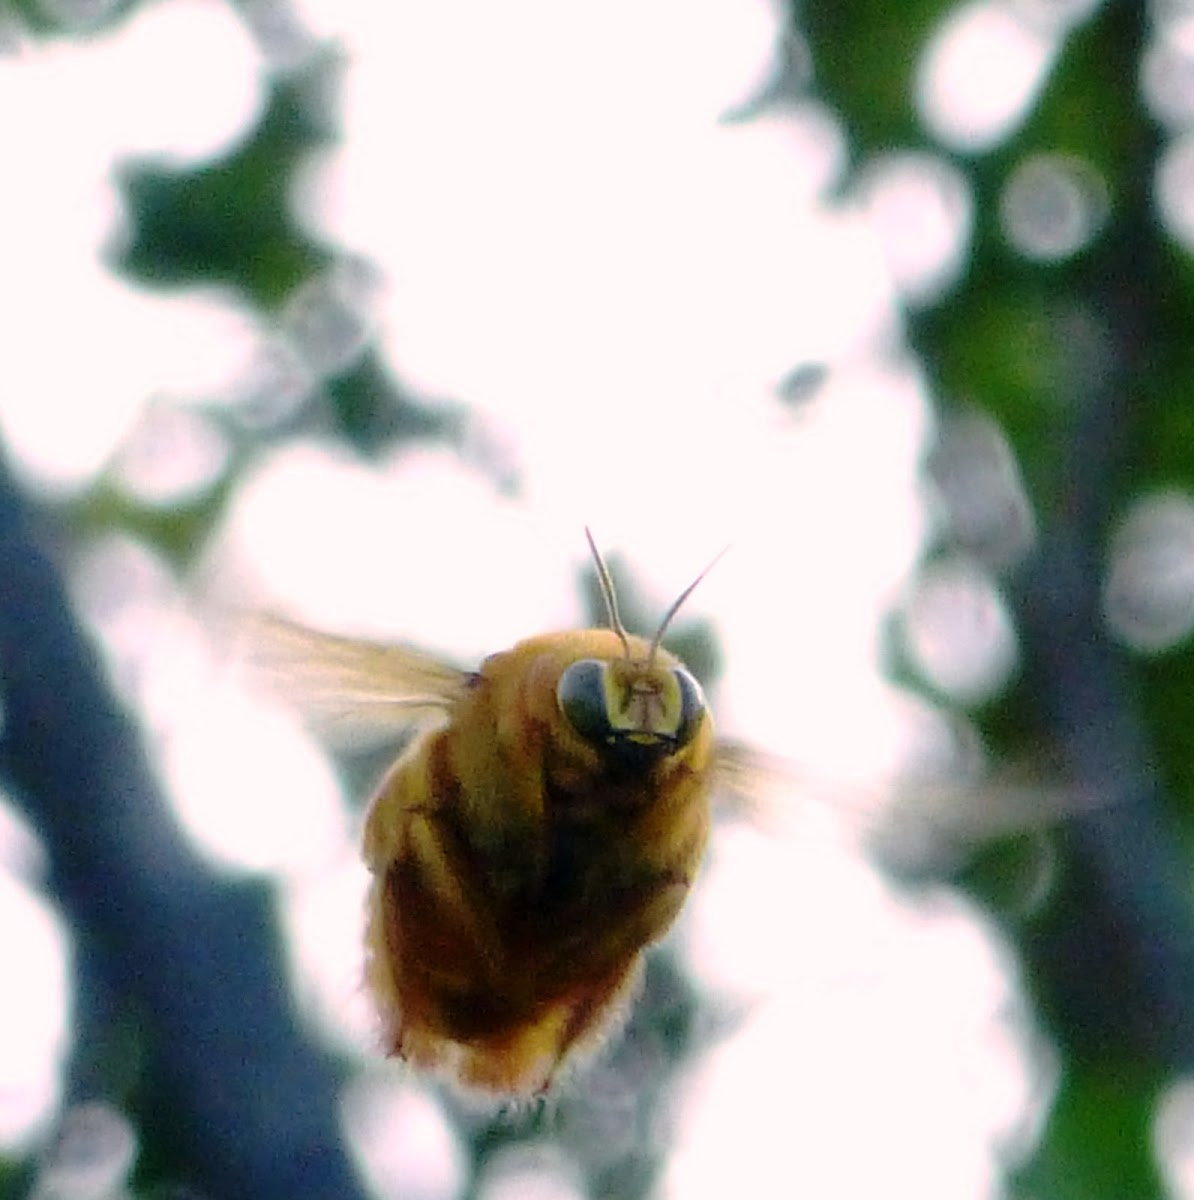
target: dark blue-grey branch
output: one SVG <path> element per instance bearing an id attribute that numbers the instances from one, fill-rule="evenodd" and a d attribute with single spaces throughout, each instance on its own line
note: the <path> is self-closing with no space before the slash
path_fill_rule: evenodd
<path id="1" fill-rule="evenodd" d="M 0 776 L 39 833 L 49 857 L 48 889 L 70 924 L 76 947 L 76 1029 L 68 1092 L 70 1100 L 108 1099 L 128 1111 L 141 1132 L 143 1174 L 188 1183 L 214 1199 L 352 1200 L 364 1195 L 343 1147 L 337 1112 L 338 1070 L 304 1033 L 292 1009 L 268 888 L 262 883 L 221 881 L 196 858 L 161 798 L 134 725 L 109 692 L 94 649 L 74 619 L 60 578 L 19 492 L 0 460 L 0 686 L 5 720 L 0 736 Z"/>

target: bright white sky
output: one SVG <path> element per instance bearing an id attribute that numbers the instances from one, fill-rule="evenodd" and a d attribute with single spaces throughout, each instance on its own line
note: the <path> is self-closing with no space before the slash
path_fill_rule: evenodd
<path id="1" fill-rule="evenodd" d="M 950 275 L 968 220 L 959 182 L 919 187 L 915 231 L 887 259 L 865 211 L 822 211 L 817 195 L 841 166 L 840 133 L 816 106 L 740 125 L 718 121 L 765 80 L 777 40 L 777 12 L 763 0 L 620 0 L 583 10 L 556 0 L 303 1 L 301 20 L 344 47 L 343 144 L 311 166 L 295 205 L 314 230 L 382 268 L 375 318 L 390 363 L 409 385 L 469 402 L 487 434 L 513 448 L 525 490 L 511 501 L 445 453 L 404 453 L 368 472 L 326 445 L 298 445 L 261 465 L 208 558 L 210 586 L 273 601 L 316 623 L 410 638 L 466 660 L 581 616 L 575 587 L 586 522 L 647 589 L 659 613 L 726 541 L 735 548 L 692 598 L 691 613 L 713 617 L 727 666 L 713 701 L 723 727 L 855 789 L 892 773 L 911 742 L 937 737 L 932 719 L 881 682 L 877 632 L 914 562 L 927 525 L 916 470 L 930 418 L 916 370 L 879 348 L 899 344 L 894 282 L 911 292 Z M 728 995 L 757 1000 L 756 1017 L 696 1068 L 661 1197 L 692 1200 L 731 1195 L 752 1171 L 794 1195 L 982 1198 L 998 1193 L 998 1154 L 1017 1139 L 1041 1079 L 1000 945 L 956 897 L 898 895 L 866 864 L 833 808 L 791 821 L 786 836 L 726 832 L 680 932 L 699 978 Z M 5 174 L 0 326 L 13 332 L 0 365 L 0 430 L 29 482 L 59 494 L 80 488 L 131 438 L 140 458 L 174 407 L 236 389 L 277 340 L 221 293 L 147 294 L 108 274 L 98 255 L 122 224 L 111 167 L 133 153 L 202 162 L 250 130 L 262 104 L 263 55 L 228 8 L 213 0 L 171 0 L 88 43 L 27 47 L 0 63 L 0 113 L 37 114 L 0 126 Z M 322 754 L 285 714 L 266 710 L 218 678 L 176 584 L 145 549 L 115 541 L 96 548 L 74 580 L 80 603 L 104 633 L 122 682 L 161 748 L 161 773 L 198 843 L 229 869 L 278 871 L 287 892 L 300 986 L 334 1036 L 363 1036 L 354 989 L 360 883 L 351 827 Z M 2 875 L 0 927 L 23 930 L 26 968 L 0 1001 L 0 1137 L 17 1142 L 37 1129 L 54 1101 L 53 1064 L 66 1030 L 61 942 L 43 900 Z M 458 1181 L 450 1133 L 428 1095 L 385 1071 L 349 1106 L 362 1155 L 390 1193 L 451 1197 Z M 1050 55 L 1038 35 L 1025 50 L 1007 45 L 1017 99 L 980 107 L 988 142 L 1011 124 Z M 186 453 L 154 463 L 153 479 L 217 471 L 223 459 L 213 431 L 191 417 Z M 797 415 L 775 400 L 784 374 L 808 360 L 834 366 L 828 385 Z M 981 19 L 1008 21 L 1001 5 L 968 5 L 960 45 Z M 434 1162 L 397 1131 L 439 1140 Z"/>

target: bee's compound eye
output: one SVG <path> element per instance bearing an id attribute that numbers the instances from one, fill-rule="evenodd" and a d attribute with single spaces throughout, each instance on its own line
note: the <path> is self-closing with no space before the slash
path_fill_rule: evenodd
<path id="1" fill-rule="evenodd" d="M 684 668 L 678 667 L 672 671 L 679 689 L 680 703 L 679 719 L 675 736 L 678 745 L 685 745 L 695 736 L 702 715 L 706 708 L 706 702 L 700 685 L 694 676 Z"/>
<path id="2" fill-rule="evenodd" d="M 603 743 L 611 736 L 612 730 L 606 681 L 606 664 L 596 659 L 585 659 L 572 664 L 564 670 L 557 686 L 557 700 L 560 710 L 577 734 L 591 743 Z"/>

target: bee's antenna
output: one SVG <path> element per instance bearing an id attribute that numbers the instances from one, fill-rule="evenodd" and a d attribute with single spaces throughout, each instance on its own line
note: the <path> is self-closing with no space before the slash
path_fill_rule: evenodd
<path id="1" fill-rule="evenodd" d="M 731 547 L 727 544 L 708 564 L 674 601 L 665 614 L 651 642 L 647 662 L 648 668 L 653 665 L 654 659 L 665 632 L 681 607 L 696 588 Z"/>
<path id="2" fill-rule="evenodd" d="M 596 565 L 598 580 L 603 598 L 610 627 L 621 641 L 626 657 L 630 658 L 630 651 L 627 632 L 620 618 L 612 579 L 607 566 L 598 549 L 590 529 L 586 526 L 584 531 Z"/>

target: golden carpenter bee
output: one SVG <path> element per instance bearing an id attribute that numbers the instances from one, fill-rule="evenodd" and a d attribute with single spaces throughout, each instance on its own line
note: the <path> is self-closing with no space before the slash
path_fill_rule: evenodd
<path id="1" fill-rule="evenodd" d="M 255 656 L 309 715 L 388 731 L 413 722 L 420 731 L 385 774 L 366 812 L 362 854 L 370 875 L 365 936 L 365 983 L 376 1005 L 385 1052 L 473 1091 L 508 1100 L 543 1095 L 615 1031 L 633 997 L 645 950 L 667 932 L 685 903 L 709 841 L 711 794 L 737 802 L 739 814 L 758 819 L 757 795 L 769 782 L 823 791 L 836 808 L 842 798 L 788 764 L 716 737 L 709 709 L 696 678 L 660 644 L 669 624 L 719 556 L 675 599 L 649 641 L 626 632 L 609 572 L 587 528 L 609 627 L 541 634 L 488 657 L 471 673 L 418 650 L 322 634 L 277 618 L 260 618 L 250 632 Z M 966 855 L 969 848 L 1010 833 L 1031 833 L 1105 802 L 1097 795 L 1011 772 L 981 779 L 916 780 L 914 804 L 894 803 L 900 829 L 920 837 L 912 856 Z M 1033 905 L 1052 876 L 1047 853 L 1029 861 Z M 856 815 L 865 825 L 872 814 L 869 801 Z"/>
<path id="2" fill-rule="evenodd" d="M 371 877 L 367 903 L 365 976 L 377 1009 L 386 1052 L 474 1090 L 509 1099 L 547 1093 L 567 1063 L 582 1059 L 607 1037 L 633 997 L 645 949 L 664 935 L 682 908 L 705 852 L 710 826 L 709 796 L 719 764 L 712 718 L 698 681 L 660 642 L 672 619 L 713 563 L 677 597 L 649 641 L 625 631 L 609 572 L 587 529 L 610 627 L 536 635 L 487 658 L 469 673 L 420 652 L 317 633 L 278 619 L 263 619 L 258 626 L 259 649 L 306 706 L 426 726 L 386 773 L 372 799 L 364 827 L 363 856 Z"/>

